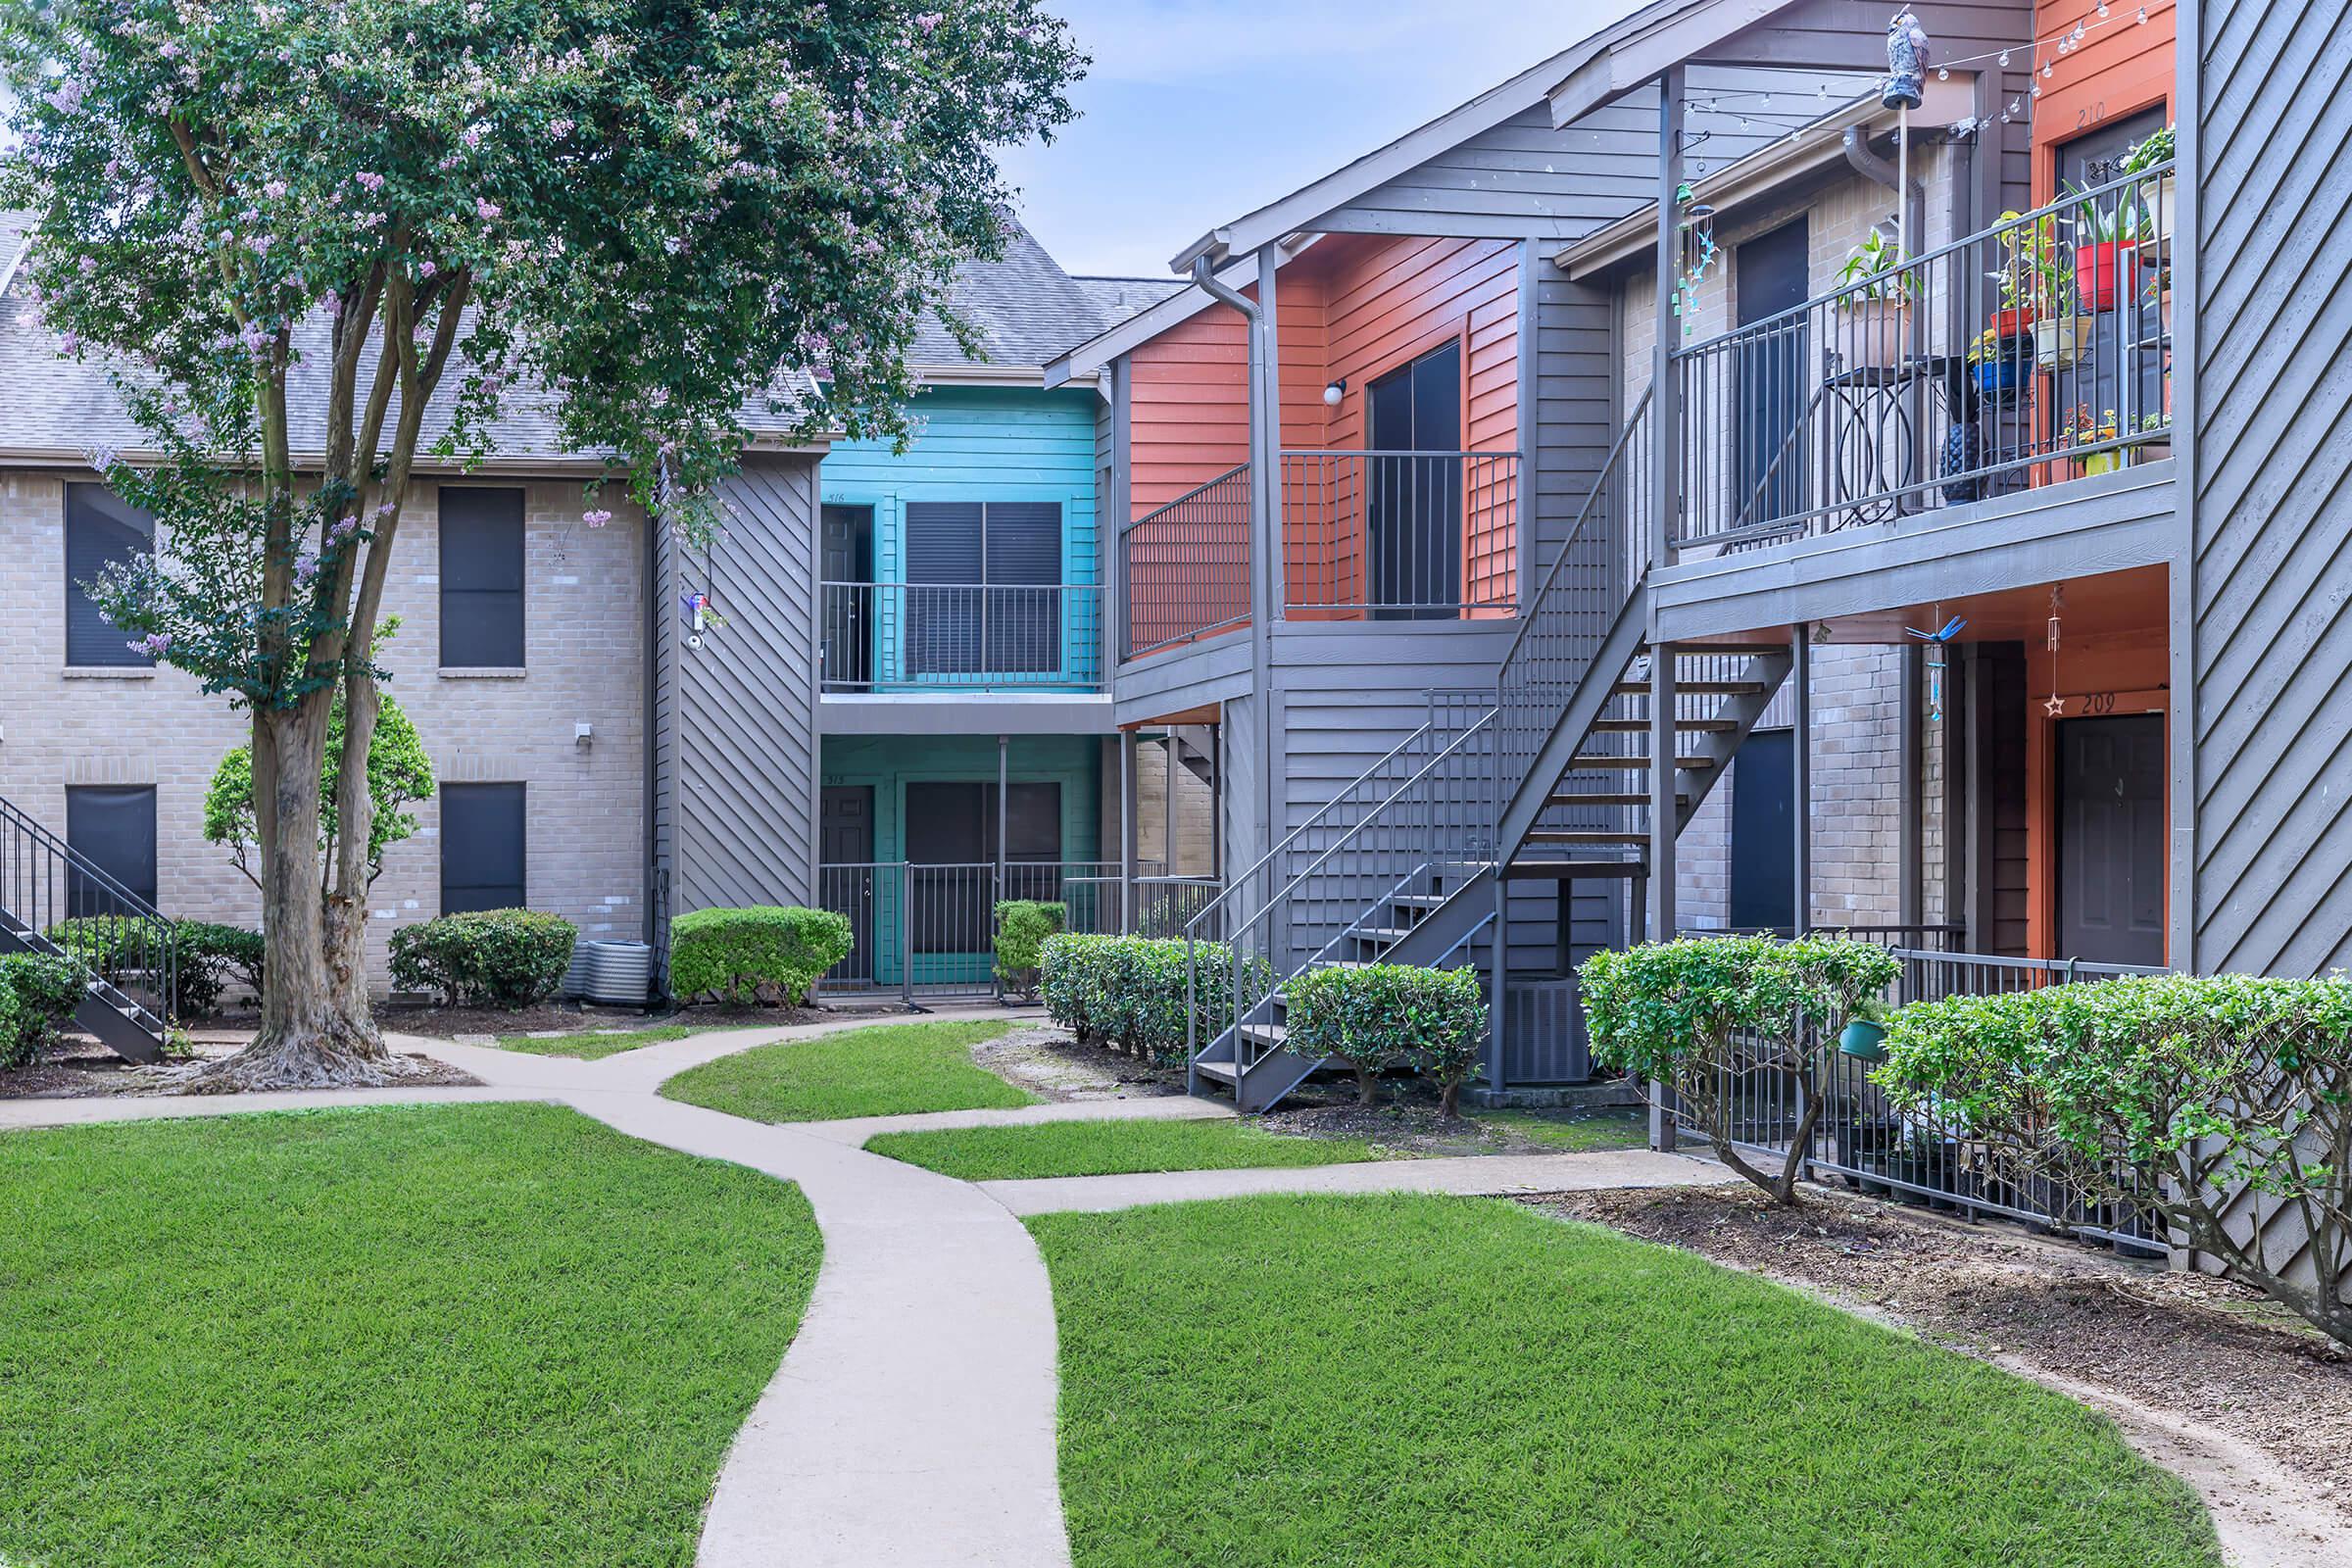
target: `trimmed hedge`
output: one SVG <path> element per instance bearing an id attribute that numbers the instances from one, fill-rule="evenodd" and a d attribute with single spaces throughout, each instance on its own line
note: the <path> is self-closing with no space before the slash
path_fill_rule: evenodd
<path id="1" fill-rule="evenodd" d="M 487 1003 L 512 1008 L 524 1007 L 555 994 L 568 966 L 577 935 L 572 923 L 555 914 L 514 908 L 451 914 L 402 927 L 392 937 L 391 969 L 396 986 L 438 993 L 451 1004 Z"/>
<path id="2" fill-rule="evenodd" d="M 670 986 L 681 1002 L 712 994 L 729 1003 L 762 1002 L 782 1005 L 804 1005 L 815 981 L 854 950 L 854 931 L 848 916 L 836 912 L 796 906 L 752 906 L 737 908 L 705 908 L 677 916 L 671 923 Z"/>
<path id="3" fill-rule="evenodd" d="M 257 930 L 181 918 L 172 922 L 175 966 L 168 1009 L 173 1017 L 208 1017 L 217 1012 L 220 997 L 232 981 L 248 986 L 258 999 L 262 989 L 264 939 Z M 96 971 L 109 972 L 129 958 L 140 957 L 149 939 L 147 922 L 121 915 L 74 917 L 54 924 L 46 934 Z"/>
<path id="4" fill-rule="evenodd" d="M 70 958 L 49 955 L 18 954 L 0 957 L 0 1068 L 15 1068 L 30 1062 L 43 1040 L 59 1025 L 70 1019 L 86 992 L 82 969 Z"/>
<path id="5" fill-rule="evenodd" d="M 1391 1066 L 1405 1066 L 1442 1088 L 1441 1114 L 1454 1116 L 1461 1087 L 1478 1077 L 1489 1016 L 1478 975 L 1473 968 L 1443 970 L 1404 965 L 1372 965 L 1311 969 L 1292 977 L 1285 989 L 1289 1051 L 1310 1058 L 1335 1056 L 1349 1063 L 1356 1073 L 1360 1104 L 1376 1104 L 1378 1075 Z"/>
<path id="6" fill-rule="evenodd" d="M 995 973 L 1006 990 L 1026 998 L 1036 996 L 1039 991 L 1043 942 L 1066 929 L 1067 909 L 1063 903 L 1006 899 L 996 904 Z"/>
<path id="7" fill-rule="evenodd" d="M 1231 951 L 1223 944 L 1201 943 L 1190 948 L 1184 940 L 1062 935 L 1050 936 L 1041 947 L 1041 992 L 1052 1018 L 1083 1039 L 1112 1044 L 1166 1067 L 1186 1063 L 1188 956 L 1198 953 L 1197 999 L 1207 1019 L 1231 1015 L 1234 968 Z M 1271 966 L 1261 957 L 1245 961 L 1242 976 L 1246 1003 L 1264 996 L 1272 985 Z"/>

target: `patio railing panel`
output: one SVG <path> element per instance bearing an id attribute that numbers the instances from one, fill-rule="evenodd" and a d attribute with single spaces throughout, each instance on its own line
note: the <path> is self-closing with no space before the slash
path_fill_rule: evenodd
<path id="1" fill-rule="evenodd" d="M 1121 568 L 1127 587 L 1122 648 L 1129 659 L 1177 645 L 1196 641 L 1248 624 L 1250 617 L 1251 469 L 1244 464 L 1131 523 L 1120 535 Z"/>
<path id="2" fill-rule="evenodd" d="M 822 682 L 827 692 L 917 692 L 936 689 L 982 692 L 1036 690 L 1098 691 L 1105 685 L 1100 653 L 1102 589 L 1097 584 L 995 585 L 829 582 L 822 585 Z"/>

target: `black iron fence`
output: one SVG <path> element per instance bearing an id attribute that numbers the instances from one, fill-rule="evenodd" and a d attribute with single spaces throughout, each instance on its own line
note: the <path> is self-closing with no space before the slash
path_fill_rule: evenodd
<path id="1" fill-rule="evenodd" d="M 1520 459 L 1516 452 L 1422 452 L 1297 449 L 1281 453 L 1286 618 L 1457 618 L 1476 613 L 1515 614 Z"/>
<path id="2" fill-rule="evenodd" d="M 1904 258 L 1890 239 L 1854 262 L 1850 280 L 1805 304 L 1681 350 L 1676 357 L 1683 497 L 1671 523 L 1676 548 L 1730 548 L 1870 523 L 2170 457 L 2171 271 L 2176 201 L 2171 162 L 2086 189 L 1951 243 Z"/>
<path id="3" fill-rule="evenodd" d="M 1132 523 L 1120 534 L 1121 569 L 1127 589 L 1122 646 L 1127 659 L 1204 638 L 1247 624 L 1250 618 L 1251 469 L 1246 464 L 1191 491 Z"/>
<path id="4" fill-rule="evenodd" d="M 992 585 L 829 582 L 822 585 L 822 681 L 827 692 L 917 691 L 941 687 L 977 691 L 1047 689 L 1094 691 L 1102 688 L 1102 588 L 1094 584 Z"/>

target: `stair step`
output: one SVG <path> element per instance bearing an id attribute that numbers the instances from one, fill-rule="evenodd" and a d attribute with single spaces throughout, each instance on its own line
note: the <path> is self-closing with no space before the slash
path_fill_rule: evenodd
<path id="1" fill-rule="evenodd" d="M 1592 721 L 1591 733 L 1645 734 L 1649 732 L 1650 724 L 1647 718 L 1603 718 Z M 1722 733 L 1736 731 L 1740 726 L 1737 720 L 1718 717 L 1678 718 L 1674 726 L 1678 731 Z"/>
<path id="2" fill-rule="evenodd" d="M 1362 927 L 1351 933 L 1360 941 L 1393 945 L 1411 934 L 1408 929 L 1382 927 Z"/>
<path id="3" fill-rule="evenodd" d="M 1233 1062 L 1203 1060 L 1194 1063 L 1194 1070 L 1200 1077 L 1232 1087 L 1238 1086 L 1239 1070 Z"/>
<path id="4" fill-rule="evenodd" d="M 1647 793 L 1621 792 L 1579 793 L 1552 794 L 1545 802 L 1546 808 L 1565 808 L 1605 807 L 1622 808 L 1642 808 L 1651 804 Z M 1677 792 L 1678 805 L 1690 805 L 1690 797 L 1687 792 Z"/>
<path id="5" fill-rule="evenodd" d="M 1587 829 L 1535 829 L 1527 835 L 1527 842 L 1539 844 L 1593 846 L 1610 845 L 1642 845 L 1649 843 L 1649 836 L 1643 832 Z"/>
<path id="6" fill-rule="evenodd" d="M 1766 695 L 1770 689 L 1765 683 L 1750 681 L 1678 681 L 1675 689 L 1682 694 L 1739 697 Z M 1645 681 L 1622 680 L 1613 687 L 1614 694 L 1624 696 L 1648 696 L 1652 687 Z"/>
<path id="7" fill-rule="evenodd" d="M 1431 909 L 1442 906 L 1447 901 L 1446 896 L 1434 894 L 1426 895 L 1394 895 L 1387 901 L 1394 906 Z"/>
<path id="8" fill-rule="evenodd" d="M 1287 1042 L 1288 1034 L 1287 1025 L 1272 1023 L 1245 1023 L 1240 1026 L 1238 1031 L 1241 1036 L 1264 1044 L 1279 1046 Z"/>
<path id="9" fill-rule="evenodd" d="M 1649 770 L 1652 761 L 1647 756 L 1634 755 L 1614 757 L 1580 754 L 1571 759 L 1566 771 L 1595 771 Z M 1691 755 L 1676 757 L 1674 765 L 1681 770 L 1702 771 L 1715 766 L 1715 760 L 1708 757 Z"/>
<path id="10" fill-rule="evenodd" d="M 1582 878 L 1632 878 L 1647 876 L 1646 861 L 1638 858 L 1597 860 L 1584 859 L 1541 859 L 1513 860 L 1506 868 L 1506 880 L 1566 880 Z"/>

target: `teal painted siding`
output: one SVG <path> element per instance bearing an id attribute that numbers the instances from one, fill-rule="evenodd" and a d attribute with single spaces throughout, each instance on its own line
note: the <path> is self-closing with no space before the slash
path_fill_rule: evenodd
<path id="1" fill-rule="evenodd" d="M 912 783 L 950 781 L 994 783 L 998 776 L 998 746 L 994 737 L 949 736 L 834 737 L 824 740 L 821 778 L 825 786 L 870 786 L 874 793 L 874 861 L 893 866 L 905 857 L 906 788 Z M 1102 840 L 1101 741 L 1083 736 L 1016 737 L 1007 756 L 1006 777 L 1013 783 L 1048 782 L 1059 784 L 1062 862 L 1099 862 Z M 900 983 L 896 870 L 880 874 L 872 895 L 872 918 L 889 929 L 877 934 L 870 965 L 872 983 L 886 989 Z M 918 986 L 987 983 L 991 959 L 985 951 L 916 954 L 913 981 Z M 1117 898 L 1115 880 L 1109 884 L 1060 887 L 1063 899 L 1075 902 Z M 1013 894 L 1055 891 L 1043 885 L 1033 889 L 1014 886 Z M 918 894 L 915 910 L 925 907 Z M 1106 874 L 1116 879 L 1115 863 Z"/>
<path id="2" fill-rule="evenodd" d="M 864 441 L 836 445 L 821 465 L 820 483 L 824 503 L 873 508 L 873 581 L 886 585 L 906 582 L 906 507 L 910 503 L 1052 502 L 1061 508 L 1063 587 L 1078 590 L 1061 595 L 1060 668 L 1053 672 L 1016 672 L 1008 682 L 1036 690 L 1087 689 L 1101 682 L 1103 604 L 1099 579 L 1100 524 L 1096 487 L 1096 395 L 1088 391 L 944 387 L 923 392 L 911 407 L 916 431 L 906 453 L 892 453 L 887 443 Z M 931 684 L 983 684 L 970 672 L 937 679 L 907 673 L 907 596 L 885 588 L 871 595 L 872 671 L 879 690 L 919 690 Z"/>

